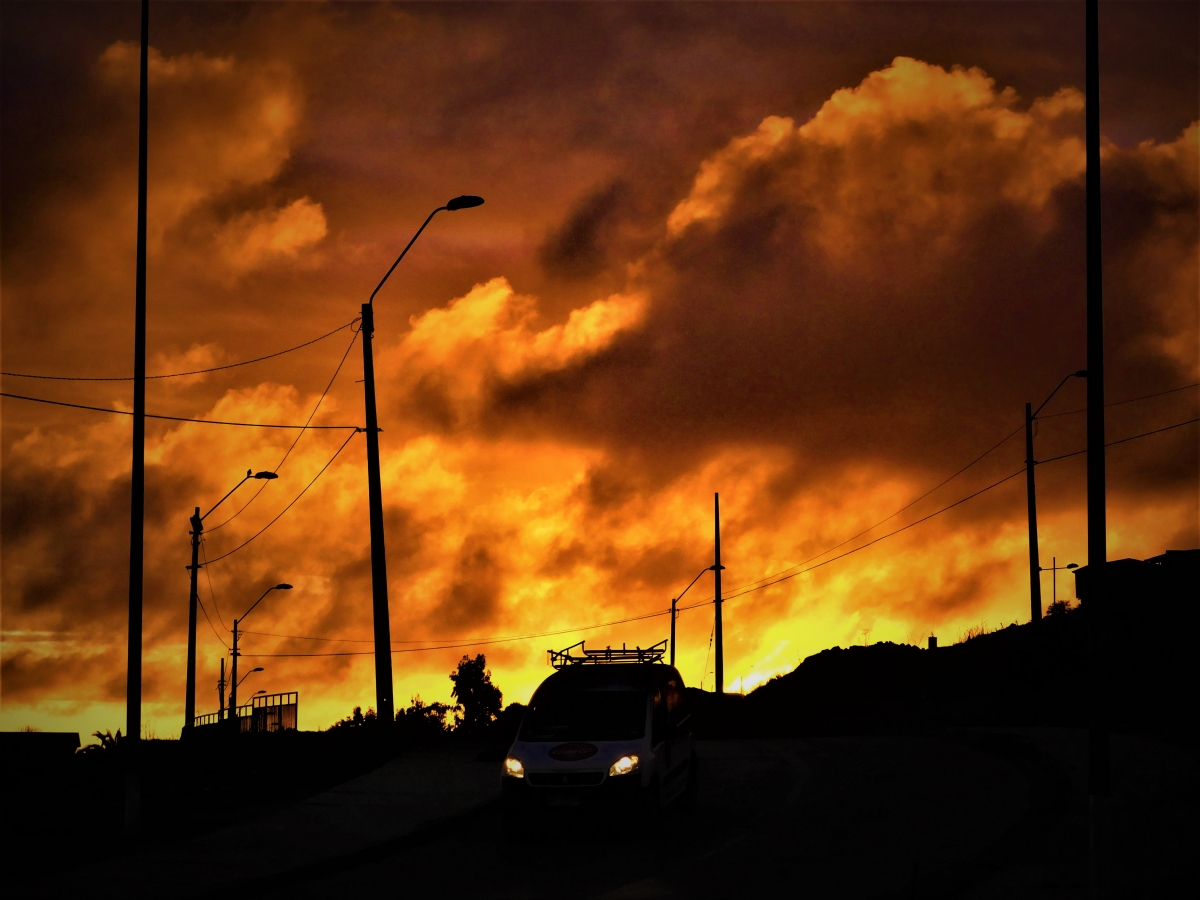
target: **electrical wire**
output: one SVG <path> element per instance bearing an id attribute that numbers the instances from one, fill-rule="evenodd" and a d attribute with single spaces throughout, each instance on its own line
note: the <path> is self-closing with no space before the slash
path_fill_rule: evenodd
<path id="1" fill-rule="evenodd" d="M 340 430 L 353 429 L 358 430 L 359 426 L 345 425 L 337 425 L 317 426 L 240 422 L 217 420 L 209 420 L 145 413 L 145 418 L 192 423 L 232 426 L 303 430 L 307 428 L 325 430 Z M 129 416 L 134 416 L 133 412 L 33 397 L 6 392 L 0 392 L 0 396 L 51 405 Z"/>
<path id="2" fill-rule="evenodd" d="M 1025 425 L 1021 425 L 982 454 L 935 486 L 890 515 L 855 535 L 799 563 L 762 578 L 731 588 L 733 591 L 769 580 L 815 560 L 866 534 L 900 514 L 927 497 L 963 473 L 993 452 L 1017 434 Z M 707 602 L 711 602 L 711 596 Z"/>
<path id="3" fill-rule="evenodd" d="M 201 599 L 197 596 L 197 601 L 210 627 L 220 643 L 228 650 L 231 649 L 218 632 L 213 624 Z"/>
<path id="4" fill-rule="evenodd" d="M 1142 396 L 1105 404 L 1103 408 L 1107 408 L 1130 403 L 1165 395 L 1195 387 L 1200 386 L 1200 382 L 1198 382 Z M 1038 416 L 1040 418 L 1051 418 L 1084 413 L 1087 411 L 1086 407 L 1078 409 L 1057 413 Z"/>
<path id="5" fill-rule="evenodd" d="M 300 431 L 279 462 L 272 471 L 277 474 L 284 463 L 296 446 L 326 397 L 351 351 L 358 336 L 358 330 L 353 330 L 352 338 L 326 387 L 318 399 L 313 409 L 305 423 L 305 429 Z M 259 496 L 270 481 L 265 479 L 260 486 L 244 505 L 224 521 L 217 525 L 210 527 L 208 531 L 215 531 L 237 518 Z"/>
<path id="6" fill-rule="evenodd" d="M 192 371 L 144 376 L 148 380 L 188 376 L 202 374 L 240 367 L 280 356 L 306 347 L 330 337 L 348 327 L 352 327 L 361 317 L 357 317 L 349 322 L 323 335 L 291 348 L 260 357 L 236 363 Z M 82 382 L 100 382 L 133 381 L 135 377 L 81 377 L 44 375 L 10 372 L 0 372 L 2 376 L 47 380 Z"/>
<path id="7" fill-rule="evenodd" d="M 441 643 L 437 645 L 403 649 L 392 649 L 392 653 L 411 652 L 422 652 L 436 650 L 478 646 L 519 641 L 574 633 L 619 625 L 669 615 L 670 609 L 657 611 L 608 622 L 522 635 L 473 639 L 445 639 L 459 641 L 459 643 Z M 327 653 L 311 653 L 257 654 L 259 656 L 333 656 L 374 655 L 374 651 L 347 651 Z M 285 638 L 305 640 L 340 640 L 245 631 L 244 634 L 257 634 Z M 394 641 L 391 643 L 426 643 L 423 641 Z M 354 643 L 374 643 L 373 641 L 354 639 Z"/>
<path id="8" fill-rule="evenodd" d="M 211 576 L 208 569 L 208 561 L 206 557 L 205 541 L 202 536 L 200 543 L 200 549 L 204 563 L 202 567 L 204 569 L 215 611 L 224 630 L 231 631 L 225 624 L 219 610 L 219 606 L 215 597 L 215 592 L 212 585 Z"/>
<path id="9" fill-rule="evenodd" d="M 801 571 L 786 575 L 768 583 L 736 591 L 722 599 L 728 601 L 770 587 L 854 554 L 875 544 L 925 522 L 1005 483 L 1023 473 L 1026 469 L 1022 468 L 1009 475 L 959 500 L 885 535 Z M 500 638 L 488 638 L 476 640 L 465 640 L 461 643 L 391 650 L 392 653 L 423 652 L 517 641 L 589 630 L 670 615 L 670 609 L 666 609 L 610 622 L 552 631 Z M 242 654 L 259 658 L 276 657 L 311 657 L 373 655 L 373 651 L 348 651 L 344 652 L 318 653 Z M 1124 443 L 1200 421 L 1199 417 L 1169 426 L 1110 442 L 1107 446 Z M 678 612 L 704 607 L 712 603 L 711 599 L 676 608 Z M 318 640 L 338 640 L 253 632 L 244 632 L 295 639 Z M 1084 450 L 1043 461 L 1048 462 L 1086 452 Z"/>
<path id="10" fill-rule="evenodd" d="M 244 542 L 233 549 L 205 564 L 210 565 L 227 557 L 245 547 L 268 529 L 294 505 L 321 476 L 358 432 L 357 428 L 343 443 L 329 460 L 297 496 L 260 530 Z"/>
<path id="11" fill-rule="evenodd" d="M 785 576 L 769 583 L 731 594 L 722 599 L 726 601 L 771 586 L 855 553 L 889 537 L 896 535 L 916 525 L 933 518 L 1008 481 L 1025 471 L 1023 468 L 1000 480 L 954 503 L 898 529 L 851 550 L 797 573 Z M 1113 441 L 1104 445 L 1108 447 L 1167 431 L 1200 421 L 1200 416 L 1183 422 Z M 1038 462 L 1042 464 L 1087 453 L 1085 449 Z M 697 608 L 712 602 L 711 597 L 709 600 L 679 608 L 680 610 Z"/>
<path id="12" fill-rule="evenodd" d="M 1200 417 L 1192 419 L 1136 435 L 1105 443 L 1106 448 L 1144 437 L 1192 424 L 1200 421 Z M 1086 448 L 1080 450 L 1042 460 L 1035 461 L 1039 465 L 1084 454 L 1088 452 Z"/>
<path id="13" fill-rule="evenodd" d="M 894 536 L 935 517 L 1001 485 L 1024 472 L 1023 468 L 1002 479 L 924 517 L 857 547 L 798 572 L 786 575 L 768 583 L 736 592 L 722 598 L 726 601 L 758 591 L 814 570 L 856 553 L 890 537 Z M 682 610 L 697 608 L 712 603 L 712 599 L 678 608 Z"/>

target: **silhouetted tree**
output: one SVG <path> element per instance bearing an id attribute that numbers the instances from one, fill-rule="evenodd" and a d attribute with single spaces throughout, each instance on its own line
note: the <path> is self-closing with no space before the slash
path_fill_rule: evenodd
<path id="1" fill-rule="evenodd" d="M 102 733 L 98 731 L 91 735 L 99 740 L 99 744 L 89 744 L 79 749 L 77 752 L 86 754 L 119 749 L 122 744 L 122 733 L 120 728 L 118 728 L 115 736 L 108 730 Z"/>
<path id="2" fill-rule="evenodd" d="M 1052 602 L 1047 608 L 1046 616 L 1059 616 L 1069 614 L 1072 610 L 1068 600 Z"/>
<path id="3" fill-rule="evenodd" d="M 376 714 L 373 708 L 368 708 L 367 712 L 364 714 L 360 707 L 355 706 L 351 716 L 337 722 L 330 726 L 330 730 L 338 729 L 359 728 L 375 723 Z"/>
<path id="4" fill-rule="evenodd" d="M 434 740 L 445 735 L 447 731 L 445 716 L 455 708 L 447 704 L 435 702 L 426 705 L 418 695 L 411 698 L 409 707 L 396 712 L 397 731 L 400 735 L 413 740 Z"/>
<path id="5" fill-rule="evenodd" d="M 499 715 L 502 708 L 502 691 L 491 682 L 491 673 L 486 667 L 486 656 L 480 653 L 473 660 L 465 654 L 460 661 L 457 670 L 449 675 L 453 684 L 452 695 L 457 700 L 456 715 L 456 730 L 461 730 L 468 734 L 479 734 Z"/>

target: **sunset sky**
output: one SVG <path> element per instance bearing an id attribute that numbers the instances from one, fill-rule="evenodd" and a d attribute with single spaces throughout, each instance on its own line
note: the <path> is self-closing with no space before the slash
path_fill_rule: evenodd
<path id="1" fill-rule="evenodd" d="M 302 424 L 346 355 L 313 424 L 362 425 L 362 352 L 349 322 L 427 213 L 462 192 L 485 196 L 483 208 L 439 214 L 374 302 L 396 702 L 449 700 L 449 673 L 463 652 L 484 652 L 506 702 L 525 701 L 548 671 L 545 651 L 573 643 L 646 645 L 667 637 L 668 617 L 514 641 L 426 651 L 425 646 L 563 631 L 661 611 L 712 558 L 712 493 L 721 492 L 726 593 L 823 561 L 921 518 L 1022 469 L 1021 434 L 927 497 L 852 542 L 1012 433 L 1066 374 L 1084 367 L 1083 3 L 322 4 L 152 3 L 149 171 L 148 368 L 151 375 L 201 369 L 273 354 L 347 325 L 314 345 L 254 365 L 149 382 L 147 410 L 166 416 Z M 0 204 L 3 371 L 10 373 L 117 378 L 132 374 L 136 212 L 138 4 L 3 4 Z M 2 401 L 2 727 L 89 732 L 124 726 L 131 419 L 7 398 Z M 1100 3 L 1107 398 L 1118 402 L 1200 382 L 1198 159 L 1200 5 L 1193 3 Z M 825 647 L 878 641 L 951 643 L 970 627 L 1027 621 L 1029 610 L 1023 475 L 895 537 L 724 605 L 727 690 L 749 689 Z M 261 656 L 372 650 L 365 440 L 357 434 L 298 502 L 252 543 L 202 571 L 197 712 L 213 711 L 226 625 L 278 580 L 296 588 L 269 596 L 245 623 L 243 695 L 298 689 L 301 728 L 322 728 L 375 698 L 372 656 Z M 230 525 L 212 530 L 256 494 L 251 481 L 206 521 L 205 558 L 232 552 L 291 503 L 352 433 L 332 430 L 296 432 L 151 420 L 147 424 L 144 723 L 158 737 L 178 736 L 184 705 L 190 513 L 213 505 L 250 468 L 280 472 Z M 1112 447 L 1108 456 L 1110 559 L 1198 547 L 1200 441 L 1195 424 Z M 1038 468 L 1042 564 L 1086 563 L 1083 455 Z M 1109 441 L 1196 418 L 1200 391 L 1193 387 L 1108 410 Z M 4 376 L 3 391 L 118 410 L 133 406 L 130 381 L 53 381 Z M 711 604 L 680 615 L 678 665 L 688 685 L 712 685 Z M 1038 459 L 1083 449 L 1085 416 L 1074 412 L 1039 422 Z M 1070 413 L 1084 406 L 1084 382 L 1071 379 L 1045 413 Z M 713 596 L 705 575 L 683 603 Z"/>

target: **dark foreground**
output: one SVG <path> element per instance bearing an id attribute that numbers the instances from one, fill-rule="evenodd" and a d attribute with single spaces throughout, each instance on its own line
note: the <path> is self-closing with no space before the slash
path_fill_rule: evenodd
<path id="1" fill-rule="evenodd" d="M 197 835 L 150 835 L 141 847 L 87 863 L 75 851 L 93 836 L 119 834 L 119 822 L 67 816 L 58 833 L 37 838 L 43 852 L 7 857 L 22 896 L 181 897 L 221 895 L 311 897 L 373 896 L 498 898 L 583 897 L 670 898 L 796 895 L 837 898 L 900 897 L 1087 897 L 1087 805 L 1083 787 L 1085 734 L 1081 729 L 974 727 L 853 735 L 699 740 L 701 787 L 697 809 L 648 820 L 640 813 L 597 821 L 569 809 L 523 824 L 506 821 L 499 806 L 499 765 L 495 748 L 462 742 L 404 751 L 368 773 L 305 799 L 259 812 L 243 806 L 236 822 Z M 1113 735 L 1114 794 L 1108 810 L 1107 863 L 1113 897 L 1171 896 L 1173 885 L 1187 882 L 1197 840 L 1195 747 L 1191 736 L 1142 731 Z M 10 833 L 38 814 L 6 803 L 5 818 Z"/>
<path id="2" fill-rule="evenodd" d="M 574 813 L 513 828 L 495 802 L 370 855 L 284 879 L 276 893 L 305 897 L 334 897 L 381 891 L 411 897 L 598 897 L 645 898 L 767 896 L 781 892 L 816 897 L 1086 897 L 1086 802 L 1082 788 L 1083 733 L 1069 730 L 976 730 L 918 736 L 872 736 L 701 742 L 704 788 L 695 813 L 668 815 L 656 824 L 635 817 L 595 822 Z M 1196 840 L 1194 749 L 1169 738 L 1117 736 L 1113 741 L 1117 788 L 1110 810 L 1109 869 L 1115 896 L 1164 896 L 1184 878 Z"/>

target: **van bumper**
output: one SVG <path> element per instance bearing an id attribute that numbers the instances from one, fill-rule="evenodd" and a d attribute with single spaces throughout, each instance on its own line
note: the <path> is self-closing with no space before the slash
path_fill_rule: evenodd
<path id="1" fill-rule="evenodd" d="M 628 809 L 630 805 L 643 802 L 645 793 L 640 777 L 606 777 L 598 785 L 586 785 L 530 784 L 527 778 L 518 779 L 505 776 L 502 780 L 502 797 L 505 807 L 509 809 L 589 808 Z"/>

